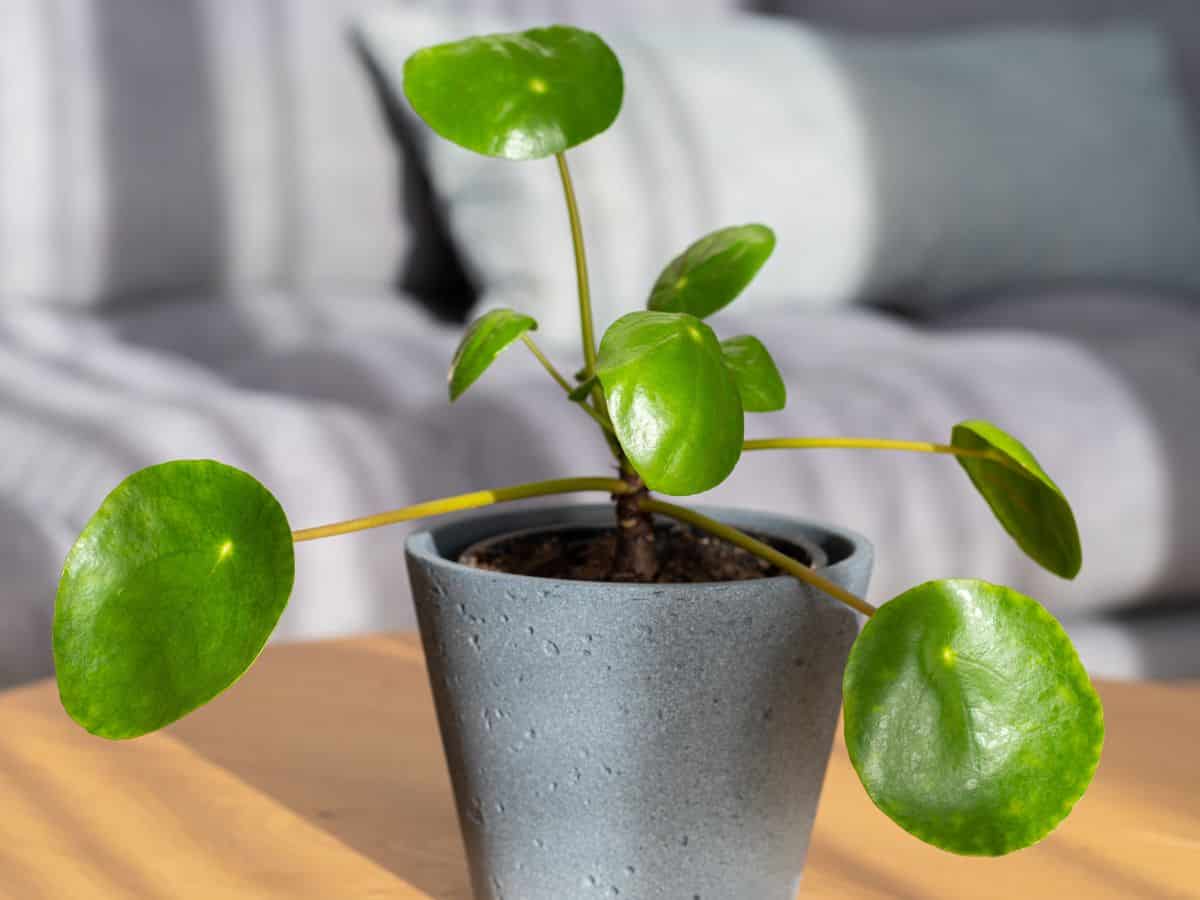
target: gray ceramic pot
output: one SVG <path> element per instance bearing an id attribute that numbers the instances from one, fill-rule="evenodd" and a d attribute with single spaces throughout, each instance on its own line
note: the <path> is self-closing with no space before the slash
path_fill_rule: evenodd
<path id="1" fill-rule="evenodd" d="M 409 571 L 476 898 L 485 900 L 566 900 L 592 897 L 689 900 L 793 900 L 837 721 L 843 665 L 858 629 L 849 609 L 790 578 L 689 585 L 639 585 L 565 581 L 482 571 L 453 562 L 468 545 L 500 533 L 558 525 L 609 526 L 611 506 L 576 506 L 472 517 L 413 534 L 405 545 Z M 865 592 L 872 563 L 872 547 L 855 533 L 771 515 L 716 508 L 707 512 L 730 524 L 799 543 L 816 542 L 832 560 L 823 573 L 851 591 Z"/>

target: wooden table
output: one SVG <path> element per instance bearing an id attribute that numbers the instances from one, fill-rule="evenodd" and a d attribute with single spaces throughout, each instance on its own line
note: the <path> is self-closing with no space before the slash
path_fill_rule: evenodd
<path id="1" fill-rule="evenodd" d="M 53 683 L 43 682 L 0 695 L 0 897 L 18 900 L 101 898 L 411 898 L 468 900 L 468 881 L 419 644 L 412 634 L 270 648 L 236 688 L 165 733 L 126 743 L 106 743 L 79 730 L 61 711 Z M 831 762 L 802 890 L 804 898 L 1136 898 L 1200 898 L 1200 683 L 1177 686 L 1102 684 L 1108 719 L 1108 742 L 1096 782 L 1066 824 L 1039 846 L 998 860 L 972 860 L 941 853 L 907 836 L 873 808 L 854 776 L 840 738 Z"/>

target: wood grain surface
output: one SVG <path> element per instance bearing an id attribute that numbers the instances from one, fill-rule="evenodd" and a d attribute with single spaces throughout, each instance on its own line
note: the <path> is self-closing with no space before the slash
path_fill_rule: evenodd
<path id="1" fill-rule="evenodd" d="M 126 743 L 108 743 L 83 732 L 62 713 L 53 683 L 44 682 L 0 694 L 0 897 L 18 900 L 101 898 L 419 898 L 469 900 L 469 887 L 419 642 L 408 634 L 272 647 L 240 683 L 209 706 L 160 734 Z M 1200 685 L 1102 684 L 1109 738 L 1094 786 L 1062 828 L 1037 847 L 999 859 L 968 859 L 945 854 L 910 838 L 874 809 L 854 776 L 840 739 L 834 749 L 801 893 L 802 898 L 1089 898 L 1200 898 Z"/>

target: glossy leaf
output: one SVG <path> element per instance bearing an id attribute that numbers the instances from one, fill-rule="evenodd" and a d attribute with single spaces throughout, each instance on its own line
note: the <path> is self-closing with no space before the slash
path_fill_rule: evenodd
<path id="1" fill-rule="evenodd" d="M 1099 760 L 1104 734 L 1102 706 L 1068 638 L 1058 622 L 1035 601 L 1008 588 L 972 580 L 949 580 L 921 584 L 882 606 L 867 624 L 853 647 L 844 677 L 845 738 L 851 761 L 874 803 L 903 828 L 928 843 L 961 854 L 999 855 L 1031 845 L 1047 835 L 1066 815 L 1088 787 Z"/>
<path id="2" fill-rule="evenodd" d="M 758 223 L 720 229 L 705 236 L 688 247 L 665 268 L 656 281 L 647 304 L 649 309 L 659 311 L 685 312 L 701 318 L 711 315 L 735 299 L 751 281 L 775 248 L 775 236 L 770 228 Z"/>
<path id="3" fill-rule="evenodd" d="M 596 34 L 572 27 L 556 26 L 517 33 L 481 36 L 418 50 L 404 63 L 404 92 L 415 111 L 438 134 L 452 142 L 480 154 L 517 160 L 547 157 L 577 145 L 610 127 L 620 110 L 623 94 L 623 74 L 615 54 Z"/>
<path id="4" fill-rule="evenodd" d="M 293 583 L 293 541 L 286 516 L 275 498 L 249 474 L 210 460 L 186 460 L 152 466 L 132 474 L 110 493 L 86 526 L 67 557 L 56 599 L 53 645 L 60 697 L 69 715 L 90 732 L 109 738 L 131 738 L 161 728 L 212 699 L 236 681 L 257 658 L 286 605 Z"/>
<path id="5" fill-rule="evenodd" d="M 997 460 L 956 457 L 1005 529 L 1031 558 L 1050 571 L 1065 578 L 1074 578 L 1082 566 L 1082 553 L 1077 526 L 1071 507 L 1062 492 L 1041 467 L 1028 449 L 1001 429 L 985 421 L 971 420 L 954 426 L 951 442 L 953 446 L 971 450 L 987 450 L 1001 458 Z"/>
<path id="6" fill-rule="evenodd" d="M 453 357 L 448 378 L 450 401 L 454 401 L 476 381 L 502 351 L 528 331 L 537 329 L 537 323 L 532 317 L 504 308 L 491 310 L 476 319 L 468 328 Z"/>
<path id="7" fill-rule="evenodd" d="M 786 404 L 786 387 L 770 353 L 758 339 L 744 334 L 721 342 L 721 347 L 727 364 L 733 374 L 740 392 L 743 408 L 751 412 L 767 412 L 781 410 Z"/>
<path id="8" fill-rule="evenodd" d="M 632 312 L 612 324 L 601 339 L 597 370 L 619 443 L 648 488 L 672 495 L 688 495 L 706 490 L 722 482 L 736 465 L 742 448 L 744 418 L 738 388 L 712 329 L 695 317 L 682 313 Z"/>

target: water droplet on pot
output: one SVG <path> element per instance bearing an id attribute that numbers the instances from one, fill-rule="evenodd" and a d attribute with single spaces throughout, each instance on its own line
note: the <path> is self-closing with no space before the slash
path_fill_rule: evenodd
<path id="1" fill-rule="evenodd" d="M 474 650 L 480 651 L 480 637 L 477 633 L 470 636 L 469 640 Z"/>
<path id="2" fill-rule="evenodd" d="M 527 631 L 530 636 L 532 636 L 535 634 L 535 630 L 534 626 L 530 625 L 527 627 Z"/>
<path id="3" fill-rule="evenodd" d="M 543 649 L 546 655 L 549 656 L 555 657 L 560 655 L 560 648 L 554 641 L 546 640 L 543 645 Z"/>
<path id="4" fill-rule="evenodd" d="M 482 825 L 484 821 L 482 806 L 480 799 L 476 797 L 472 801 L 471 807 L 468 811 L 468 819 L 476 825 Z"/>
<path id="5" fill-rule="evenodd" d="M 539 849 L 544 848 L 545 844 L 543 840 L 539 838 L 534 838 L 534 845 Z"/>
<path id="6" fill-rule="evenodd" d="M 526 737 L 530 740 L 534 740 L 537 736 L 537 732 L 535 728 L 530 728 L 526 733 Z"/>

